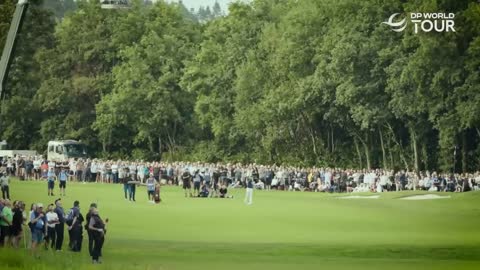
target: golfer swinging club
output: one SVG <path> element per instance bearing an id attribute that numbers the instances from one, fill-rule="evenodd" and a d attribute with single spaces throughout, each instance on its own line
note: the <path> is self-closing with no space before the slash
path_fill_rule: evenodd
<path id="1" fill-rule="evenodd" d="M 249 178 L 248 176 L 246 186 L 246 190 L 245 201 L 244 199 L 245 204 L 250 205 L 252 204 L 253 191 L 254 183 L 253 185 L 253 180 L 250 176 Z"/>

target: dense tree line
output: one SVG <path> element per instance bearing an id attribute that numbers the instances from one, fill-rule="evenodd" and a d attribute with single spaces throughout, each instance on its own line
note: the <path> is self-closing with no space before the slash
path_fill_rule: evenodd
<path id="1" fill-rule="evenodd" d="M 160 1 L 148 5 L 136 0 L 129 11 L 101 10 L 96 1 L 77 1 L 77 8 L 59 20 L 49 11 L 35 5 L 29 11 L 0 113 L 0 136 L 16 148 L 33 148 L 44 152 L 47 140 L 58 138 L 80 139 L 87 143 L 95 156 L 179 159 L 212 161 L 216 160 L 347 167 L 434 170 L 474 171 L 480 169 L 480 6 L 477 1 L 453 0 L 400 1 L 396 0 L 337 1 L 331 0 L 256 0 L 249 4 L 238 2 L 230 5 L 228 14 L 202 23 L 185 13 L 185 7 L 177 3 L 170 4 Z M 384 22 L 392 13 L 437 12 L 455 13 L 455 32 L 434 33 L 393 32 Z M 0 6 L 0 40 L 3 44 L 15 1 L 10 0 Z"/>

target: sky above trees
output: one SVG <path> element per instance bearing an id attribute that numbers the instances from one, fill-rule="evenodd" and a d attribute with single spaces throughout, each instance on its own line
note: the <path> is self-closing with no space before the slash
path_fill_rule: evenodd
<path id="1" fill-rule="evenodd" d="M 222 9 L 222 10 L 227 11 L 228 9 L 228 4 L 234 1 L 235 0 L 182 0 L 185 6 L 190 9 L 190 8 L 194 8 L 196 10 L 201 6 L 205 7 L 208 6 L 212 7 L 216 1 L 221 5 Z M 172 2 L 178 2 L 178 0 L 169 0 Z"/>

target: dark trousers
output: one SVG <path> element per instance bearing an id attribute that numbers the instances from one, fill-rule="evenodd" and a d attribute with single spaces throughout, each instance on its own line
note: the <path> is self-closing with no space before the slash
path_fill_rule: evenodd
<path id="1" fill-rule="evenodd" d="M 77 226 L 77 227 L 72 228 L 69 233 L 70 235 L 70 247 L 72 251 L 76 252 L 80 252 L 82 247 L 82 243 L 83 239 L 82 230 L 81 226 Z"/>
<path id="2" fill-rule="evenodd" d="M 93 182 L 95 182 L 96 181 L 97 173 L 91 173 L 90 181 Z"/>
<path id="3" fill-rule="evenodd" d="M 3 186 L 1 187 L 2 193 L 3 200 L 4 199 L 10 199 L 9 188 L 9 186 Z"/>
<path id="4" fill-rule="evenodd" d="M 129 193 L 129 185 L 126 183 L 124 183 L 123 186 L 125 199 L 127 199 L 127 197 Z"/>
<path id="5" fill-rule="evenodd" d="M 57 250 L 61 250 L 62 248 L 64 237 L 64 223 L 60 223 L 55 226 L 56 235 L 55 248 Z"/>
<path id="6" fill-rule="evenodd" d="M 76 173 L 76 180 L 78 181 L 82 181 L 82 177 L 83 171 L 81 170 L 77 170 Z"/>
<path id="7" fill-rule="evenodd" d="M 135 196 L 136 188 L 135 184 L 130 184 L 129 187 L 129 200 L 131 200 L 135 201 Z"/>
<path id="8" fill-rule="evenodd" d="M 8 226 L 0 226 L 0 248 L 1 246 L 2 248 L 5 243 L 5 238 L 8 236 L 10 236 L 10 227 Z"/>
<path id="9" fill-rule="evenodd" d="M 89 230 L 87 230 L 88 238 L 88 244 L 89 254 L 92 258 L 93 257 L 93 253 L 94 241 L 93 232 Z"/>
<path id="10" fill-rule="evenodd" d="M 47 231 L 47 235 L 48 239 L 50 242 L 50 247 L 53 249 L 56 245 L 56 228 L 54 228 L 48 227 Z"/>
<path id="11" fill-rule="evenodd" d="M 93 232 L 93 237 L 94 243 L 92 253 L 92 259 L 98 261 L 98 260 L 101 255 L 104 242 L 104 238 L 103 234 L 97 232 Z"/>

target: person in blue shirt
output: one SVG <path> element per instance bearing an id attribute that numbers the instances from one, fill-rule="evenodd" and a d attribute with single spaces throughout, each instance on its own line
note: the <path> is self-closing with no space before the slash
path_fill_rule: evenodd
<path id="1" fill-rule="evenodd" d="M 43 241 L 46 234 L 47 226 L 46 217 L 43 211 L 43 204 L 39 203 L 36 206 L 36 210 L 31 213 L 30 220 L 32 236 L 32 248 L 31 246 L 32 253 L 35 257 L 39 257 L 37 249 L 38 249 L 38 247 Z"/>
<path id="2" fill-rule="evenodd" d="M 48 196 L 54 196 L 53 192 L 55 180 L 57 179 L 57 177 L 55 173 L 54 168 L 51 168 L 48 173 L 47 175 L 48 191 Z"/>
<path id="3" fill-rule="evenodd" d="M 65 190 L 66 188 L 66 183 L 68 178 L 68 174 L 66 170 L 66 169 L 63 168 L 60 173 L 58 179 L 59 177 L 59 183 L 60 195 L 62 196 L 66 196 Z"/>

